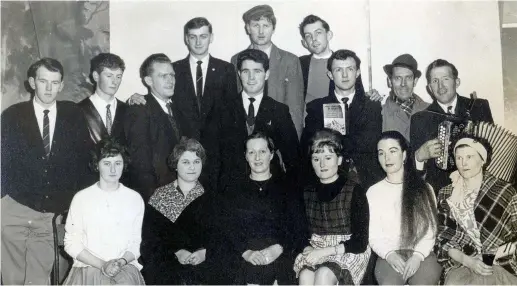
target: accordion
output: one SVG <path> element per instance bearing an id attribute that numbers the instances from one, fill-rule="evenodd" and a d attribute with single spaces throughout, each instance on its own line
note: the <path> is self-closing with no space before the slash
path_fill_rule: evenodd
<path id="1" fill-rule="evenodd" d="M 487 140 L 492 148 L 492 156 L 490 164 L 486 170 L 498 178 L 508 182 L 513 183 L 517 181 L 517 136 L 506 129 L 500 126 L 491 123 L 483 122 L 461 121 L 446 120 L 439 124 L 438 129 L 438 138 L 443 147 L 441 156 L 435 159 L 438 168 L 444 170 L 450 170 L 455 168 L 455 162 L 453 154 L 454 145 L 460 136 L 465 134 L 470 135 Z"/>

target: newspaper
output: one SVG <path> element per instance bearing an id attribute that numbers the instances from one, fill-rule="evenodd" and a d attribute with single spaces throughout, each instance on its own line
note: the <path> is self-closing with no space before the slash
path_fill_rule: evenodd
<path id="1" fill-rule="evenodd" d="M 344 104 L 340 103 L 331 103 L 327 104 L 323 104 L 323 108 L 324 128 L 330 128 L 339 132 L 343 135 L 346 135 L 346 124 L 345 109 Z"/>

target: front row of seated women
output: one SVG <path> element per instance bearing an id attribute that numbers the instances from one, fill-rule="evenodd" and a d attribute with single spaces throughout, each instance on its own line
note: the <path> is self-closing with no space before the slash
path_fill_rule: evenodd
<path id="1" fill-rule="evenodd" d="M 517 262 L 514 245 L 517 240 L 517 190 L 485 171 L 490 161 L 491 149 L 485 141 L 468 138 L 461 139 L 455 144 L 454 153 L 458 170 L 451 175 L 452 184 L 442 189 L 436 199 L 432 189 L 415 171 L 406 140 L 397 132 L 384 132 L 377 144 L 378 159 L 387 177 L 365 191 L 361 186 L 352 161 L 344 157 L 340 134 L 326 129 L 315 133 L 309 150 L 312 165 L 318 181 L 304 188 L 303 195 L 278 176 L 271 174 L 270 165 L 276 150 L 273 141 L 261 132 L 252 133 L 246 141 L 247 177 L 236 176 L 226 189 L 218 193 L 204 188 L 198 181 L 205 159 L 205 150 L 195 139 L 182 139 L 169 157 L 170 168 L 177 170 L 177 180 L 156 190 L 145 207 L 139 195 L 118 182 L 128 160 L 124 148 L 109 139 L 100 142 L 92 164 L 99 172 L 99 182 L 75 195 L 66 224 L 65 249 L 74 259 L 74 265 L 64 284 L 129 284 L 136 285 L 151 284 L 296 284 L 312 285 L 321 284 L 361 284 L 373 257 L 372 250 L 377 256 L 374 267 L 375 276 L 379 284 L 512 284 L 517 284 Z M 493 264 L 484 258 L 496 254 Z"/>

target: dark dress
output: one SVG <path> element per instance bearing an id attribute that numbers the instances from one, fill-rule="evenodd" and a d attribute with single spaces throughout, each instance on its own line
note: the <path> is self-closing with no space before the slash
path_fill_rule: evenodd
<path id="1" fill-rule="evenodd" d="M 221 210 L 219 214 L 219 224 L 224 225 L 222 229 L 233 250 L 225 256 L 225 264 L 230 266 L 227 271 L 229 276 L 235 273 L 233 284 L 272 284 L 276 279 L 279 284 L 295 284 L 293 268 L 294 254 L 300 251 L 300 243 L 297 229 L 300 228 L 300 220 L 303 216 L 303 211 L 300 210 L 301 202 L 288 193 L 282 179 L 272 178 L 266 181 L 254 181 L 248 178 L 242 181 L 231 183 L 219 197 L 221 204 Z M 277 243 L 283 247 L 283 252 L 275 261 L 267 265 L 254 266 L 242 258 L 242 254 L 247 250 L 261 250 Z"/>
<path id="2" fill-rule="evenodd" d="M 143 266 L 142 274 L 147 284 L 169 285 L 173 284 L 219 284 L 213 277 L 221 272 L 214 268 L 217 248 L 212 241 L 206 221 L 207 210 L 211 202 L 210 196 L 205 192 L 191 202 L 182 210 L 177 219 L 173 222 L 165 215 L 150 204 L 146 205 L 143 223 L 141 250 L 141 262 Z M 175 254 L 178 250 L 183 249 L 193 252 L 201 248 L 206 248 L 206 261 L 194 266 L 189 264 L 184 265 L 180 264 Z"/>

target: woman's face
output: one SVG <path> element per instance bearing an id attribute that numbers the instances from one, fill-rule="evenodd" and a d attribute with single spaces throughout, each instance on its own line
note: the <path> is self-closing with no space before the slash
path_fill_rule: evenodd
<path id="1" fill-rule="evenodd" d="M 201 174 L 202 168 L 202 160 L 197 156 L 195 152 L 189 151 L 185 151 L 180 157 L 177 164 L 177 171 L 178 179 L 190 183 L 196 182 Z"/>
<path id="2" fill-rule="evenodd" d="M 484 162 L 479 153 L 473 148 L 469 146 L 462 147 L 456 148 L 455 153 L 455 162 L 458 170 L 461 176 L 466 179 L 474 177 L 482 172 L 482 167 L 483 169 Z"/>
<path id="3" fill-rule="evenodd" d="M 107 183 L 114 183 L 118 182 L 123 173 L 124 165 L 123 157 L 119 154 L 112 157 L 107 157 L 100 160 L 98 164 L 98 168 L 100 176 L 100 180 L 101 180 Z"/>
<path id="4" fill-rule="evenodd" d="M 397 140 L 389 138 L 380 140 L 377 145 L 378 153 L 378 159 L 380 164 L 383 169 L 387 174 L 391 174 L 403 171 L 403 165 L 406 158 L 406 151 L 402 151 L 401 147 Z"/>
<path id="5" fill-rule="evenodd" d="M 248 163 L 251 169 L 251 173 L 257 174 L 270 173 L 270 163 L 274 155 L 270 151 L 266 140 L 261 138 L 257 138 L 249 140 L 246 144 L 246 152 L 245 156 Z"/>
<path id="6" fill-rule="evenodd" d="M 321 182 L 325 183 L 325 181 L 332 182 L 338 175 L 338 169 L 342 162 L 342 157 L 337 155 L 336 153 L 330 151 L 326 145 L 322 148 L 317 150 L 312 154 L 311 159 L 312 165 L 315 172 Z"/>

